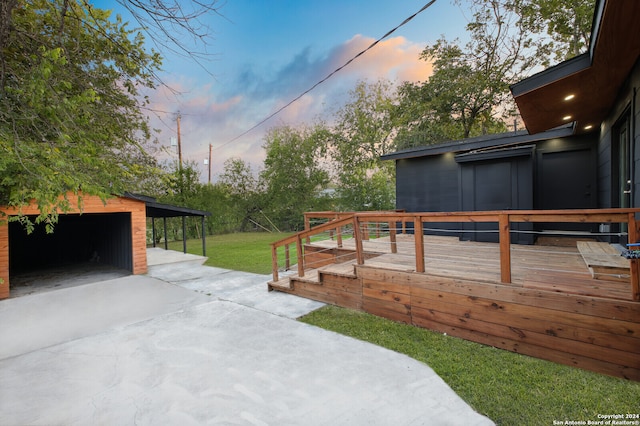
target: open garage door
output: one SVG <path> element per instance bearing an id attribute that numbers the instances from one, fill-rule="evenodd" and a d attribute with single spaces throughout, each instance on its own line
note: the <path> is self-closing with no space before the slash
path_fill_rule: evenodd
<path id="1" fill-rule="evenodd" d="M 93 264 L 102 266 L 106 265 L 133 272 L 133 262 L 131 213 L 124 212 L 120 213 L 97 213 L 60 215 L 53 234 L 47 234 L 43 226 L 37 226 L 31 234 L 27 234 L 23 227 L 18 223 L 13 222 L 9 224 L 9 255 L 10 275 L 68 266 Z"/>

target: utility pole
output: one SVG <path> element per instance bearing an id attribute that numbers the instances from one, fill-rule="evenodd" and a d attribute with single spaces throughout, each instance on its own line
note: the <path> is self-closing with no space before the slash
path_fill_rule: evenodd
<path id="1" fill-rule="evenodd" d="M 181 140 L 180 123 L 181 115 L 178 111 L 177 120 L 177 138 L 178 150 L 179 168 L 180 172 L 182 169 L 182 155 L 181 144 Z"/>
<path id="2" fill-rule="evenodd" d="M 208 168 L 208 182 L 210 185 L 211 181 L 211 176 L 212 164 L 211 166 L 212 160 L 212 145 L 210 142 L 209 147 Z"/>

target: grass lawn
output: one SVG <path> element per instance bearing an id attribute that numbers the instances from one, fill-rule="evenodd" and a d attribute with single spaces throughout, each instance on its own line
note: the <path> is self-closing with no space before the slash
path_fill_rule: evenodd
<path id="1" fill-rule="evenodd" d="M 402 353 L 427 364 L 461 397 L 477 411 L 487 416 L 499 425 L 533 425 L 578 424 L 599 421 L 598 414 L 640 414 L 640 383 L 627 381 L 545 361 L 474 343 L 355 311 L 331 306 L 327 306 L 304 317 L 301 321 L 362 340 Z M 261 233 L 247 233 L 207 237 L 207 265 L 268 275 L 271 271 L 270 243 L 291 234 Z M 202 254 L 202 240 L 190 240 L 187 245 L 188 253 Z M 172 249 L 182 251 L 182 241 L 168 245 Z"/>
<path id="2" fill-rule="evenodd" d="M 615 414 L 640 413 L 640 383 L 627 381 L 545 361 L 482 345 L 356 311 L 332 306 L 328 306 L 304 316 L 301 321 L 378 345 L 405 354 L 430 366 L 454 391 L 477 411 L 493 420 L 497 425 L 553 425 L 555 420 L 564 423 L 568 421 L 599 421 L 598 414 Z"/>
<path id="3" fill-rule="evenodd" d="M 206 236 L 206 254 L 208 258 L 205 265 L 260 274 L 268 274 L 272 273 L 271 248 L 269 244 L 291 235 L 291 233 L 273 233 L 262 232 L 258 233 L 240 233 Z M 187 253 L 202 255 L 202 241 L 197 239 L 187 241 Z M 168 243 L 169 250 L 183 251 L 182 241 Z"/>

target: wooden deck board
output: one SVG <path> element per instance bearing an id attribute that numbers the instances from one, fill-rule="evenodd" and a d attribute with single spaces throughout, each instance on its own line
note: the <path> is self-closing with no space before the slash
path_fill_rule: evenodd
<path id="1" fill-rule="evenodd" d="M 614 280 L 627 281 L 630 276 L 630 265 L 628 260 L 623 258 L 617 250 L 609 244 L 600 242 L 590 241 L 578 241 L 577 247 L 585 263 L 589 269 L 593 278 L 597 279 L 608 278 Z"/>
<path id="2" fill-rule="evenodd" d="M 585 262 L 577 246 L 565 246 L 529 245 L 525 246 L 511 245 L 512 285 L 543 290 L 588 296 L 606 297 L 626 300 L 630 299 L 630 287 L 628 275 L 620 275 L 620 269 L 607 271 L 599 270 L 597 280 L 593 280 L 593 272 Z M 469 241 L 459 241 L 457 237 L 424 236 L 425 274 L 429 275 L 491 283 L 500 283 L 500 257 L 498 244 Z M 365 241 L 365 250 L 372 250 L 379 255 L 365 261 L 366 265 L 378 268 L 407 272 L 415 272 L 415 247 L 413 235 L 400 233 L 397 237 L 397 253 L 392 253 L 389 236 Z M 628 267 L 628 261 L 620 256 L 614 248 L 606 244 L 592 244 L 609 258 L 614 258 L 615 264 Z M 327 240 L 313 243 L 326 248 L 337 247 L 336 241 Z M 354 239 L 344 239 L 342 249 L 355 249 Z M 578 241 L 578 244 L 590 244 L 594 242 Z"/>

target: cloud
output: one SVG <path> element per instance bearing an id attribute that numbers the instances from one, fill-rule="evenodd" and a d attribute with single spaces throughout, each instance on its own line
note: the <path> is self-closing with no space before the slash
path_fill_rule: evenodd
<path id="1" fill-rule="evenodd" d="M 212 165 L 215 175 L 221 172 L 224 162 L 230 157 L 238 157 L 258 168 L 264 158 L 262 146 L 265 132 L 271 127 L 283 124 L 295 125 L 312 123 L 315 118 L 337 108 L 348 99 L 347 94 L 359 80 L 387 79 L 393 82 L 412 81 L 424 81 L 432 72 L 432 65 L 419 58 L 424 46 L 412 43 L 403 37 L 395 37 L 382 41 L 258 128 L 232 142 L 231 141 L 309 89 L 373 43 L 374 39 L 360 35 L 356 35 L 347 41 L 324 52 L 317 53 L 308 47 L 301 50 L 286 63 L 278 67 L 264 67 L 260 69 L 258 64 L 246 64 L 224 84 L 214 81 L 192 81 L 180 75 L 169 84 L 174 91 L 162 88 L 153 94 L 153 108 L 159 112 L 153 123 L 160 123 L 163 133 L 161 140 L 167 143 L 176 131 L 175 115 L 181 113 L 181 132 L 183 143 L 183 158 L 192 159 L 200 165 L 203 180 L 207 178 L 208 170 L 202 163 L 208 156 L 209 144 L 214 145 Z"/>

